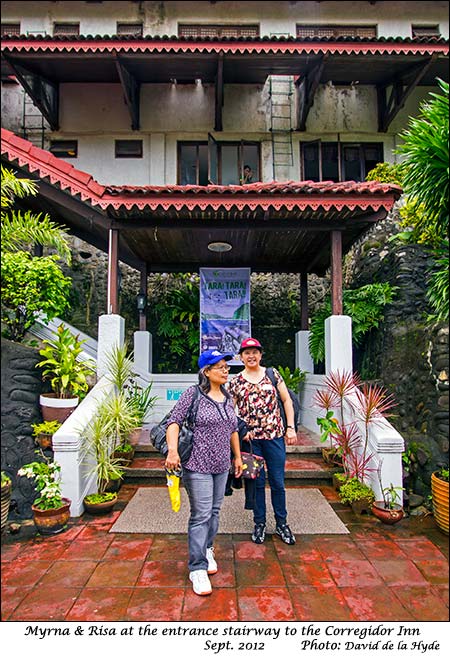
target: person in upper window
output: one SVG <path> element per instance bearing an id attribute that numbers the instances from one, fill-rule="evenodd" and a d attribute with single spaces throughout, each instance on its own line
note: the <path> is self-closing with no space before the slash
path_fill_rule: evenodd
<path id="1" fill-rule="evenodd" d="M 245 369 L 230 381 L 229 391 L 234 400 L 238 416 L 246 422 L 249 431 L 244 439 L 251 439 L 253 453 L 265 459 L 271 493 L 271 498 L 276 524 L 276 533 L 285 544 L 295 545 L 295 538 L 287 522 L 286 496 L 284 480 L 286 456 L 286 445 L 296 445 L 297 437 L 294 425 L 294 409 L 285 383 L 277 370 L 273 369 L 277 387 L 272 384 L 265 367 L 261 366 L 262 347 L 259 341 L 253 338 L 247 338 L 241 344 L 239 353 Z M 254 543 L 261 544 L 265 541 L 266 522 L 265 472 L 264 469 L 256 480 L 256 494 L 254 510 L 254 530 L 251 538 Z M 285 430 L 278 404 L 277 389 L 284 407 L 287 421 L 287 427 Z"/>
<path id="2" fill-rule="evenodd" d="M 253 183 L 253 172 L 251 168 L 248 164 L 245 164 L 243 168 L 243 176 L 241 179 L 241 184 L 249 184 Z"/>

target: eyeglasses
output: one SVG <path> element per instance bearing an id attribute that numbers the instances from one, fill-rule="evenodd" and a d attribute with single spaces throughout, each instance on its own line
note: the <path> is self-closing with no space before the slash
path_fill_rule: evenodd
<path id="1" fill-rule="evenodd" d="M 210 367 L 211 370 L 215 370 L 229 372 L 230 368 L 230 366 L 226 365 L 222 365 L 224 366 L 214 367 Z"/>

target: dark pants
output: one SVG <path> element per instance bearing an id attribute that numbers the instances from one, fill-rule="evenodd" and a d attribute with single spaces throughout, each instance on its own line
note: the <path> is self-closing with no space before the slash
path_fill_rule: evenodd
<path id="1" fill-rule="evenodd" d="M 268 440 L 260 439 L 252 441 L 253 454 L 264 457 L 266 464 L 269 484 L 271 492 L 271 499 L 277 526 L 286 523 L 287 516 L 285 487 L 284 482 L 286 455 L 286 450 L 284 437 Z M 264 469 L 256 480 L 256 505 L 254 511 L 254 523 L 266 523 L 266 517 L 265 481 L 266 477 Z"/>

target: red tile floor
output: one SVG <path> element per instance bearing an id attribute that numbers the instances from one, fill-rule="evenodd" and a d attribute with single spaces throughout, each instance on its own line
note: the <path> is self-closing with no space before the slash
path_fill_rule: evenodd
<path id="1" fill-rule="evenodd" d="M 186 567 L 187 549 L 186 535 L 112 534 L 109 530 L 123 507 L 136 490 L 136 486 L 126 485 L 121 488 L 119 510 L 109 516 L 72 519 L 66 532 L 50 537 L 38 537 L 31 521 L 23 524 L 18 534 L 2 534 L 2 621 L 292 621 L 448 621 L 448 538 L 438 530 L 431 516 L 421 520 L 406 518 L 393 527 L 385 526 L 372 516 L 357 516 L 340 504 L 334 491 L 326 487 L 320 488 L 351 533 L 347 535 L 299 535 L 295 546 L 286 546 L 275 536 L 269 536 L 264 545 L 254 545 L 245 534 L 219 535 L 215 546 L 220 571 L 212 577 L 213 593 L 212 597 L 198 597 L 192 592 Z"/>

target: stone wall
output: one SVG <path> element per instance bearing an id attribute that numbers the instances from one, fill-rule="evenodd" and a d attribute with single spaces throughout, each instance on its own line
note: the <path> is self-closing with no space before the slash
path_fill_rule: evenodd
<path id="1" fill-rule="evenodd" d="M 432 260 L 430 253 L 423 247 L 415 244 L 405 245 L 388 241 L 389 237 L 399 229 L 395 211 L 392 216 L 380 223 L 358 244 L 354 247 L 346 259 L 346 286 L 357 287 L 373 282 L 389 282 L 396 287 L 396 297 L 393 304 L 386 306 L 384 321 L 376 331 L 372 331 L 355 357 L 355 367 L 365 380 L 374 380 L 386 386 L 393 394 L 398 403 L 391 421 L 403 436 L 409 450 L 420 453 L 420 463 L 414 483 L 414 491 L 424 496 L 429 494 L 430 473 L 441 464 L 448 464 L 449 404 L 448 372 L 449 352 L 448 326 L 427 324 L 428 305 L 426 297 L 427 278 Z"/>
<path id="2" fill-rule="evenodd" d="M 36 447 L 32 433 L 31 424 L 42 421 L 39 406 L 39 397 L 42 387 L 40 371 L 34 368 L 40 357 L 36 349 L 2 339 L 1 347 L 1 468 L 8 473 L 12 481 L 12 500 L 10 514 L 10 519 L 23 519 L 32 517 L 31 504 L 36 496 L 35 490 L 29 479 L 22 477 L 17 477 L 17 472 L 22 465 L 33 461 L 37 455 L 33 452 Z"/>

